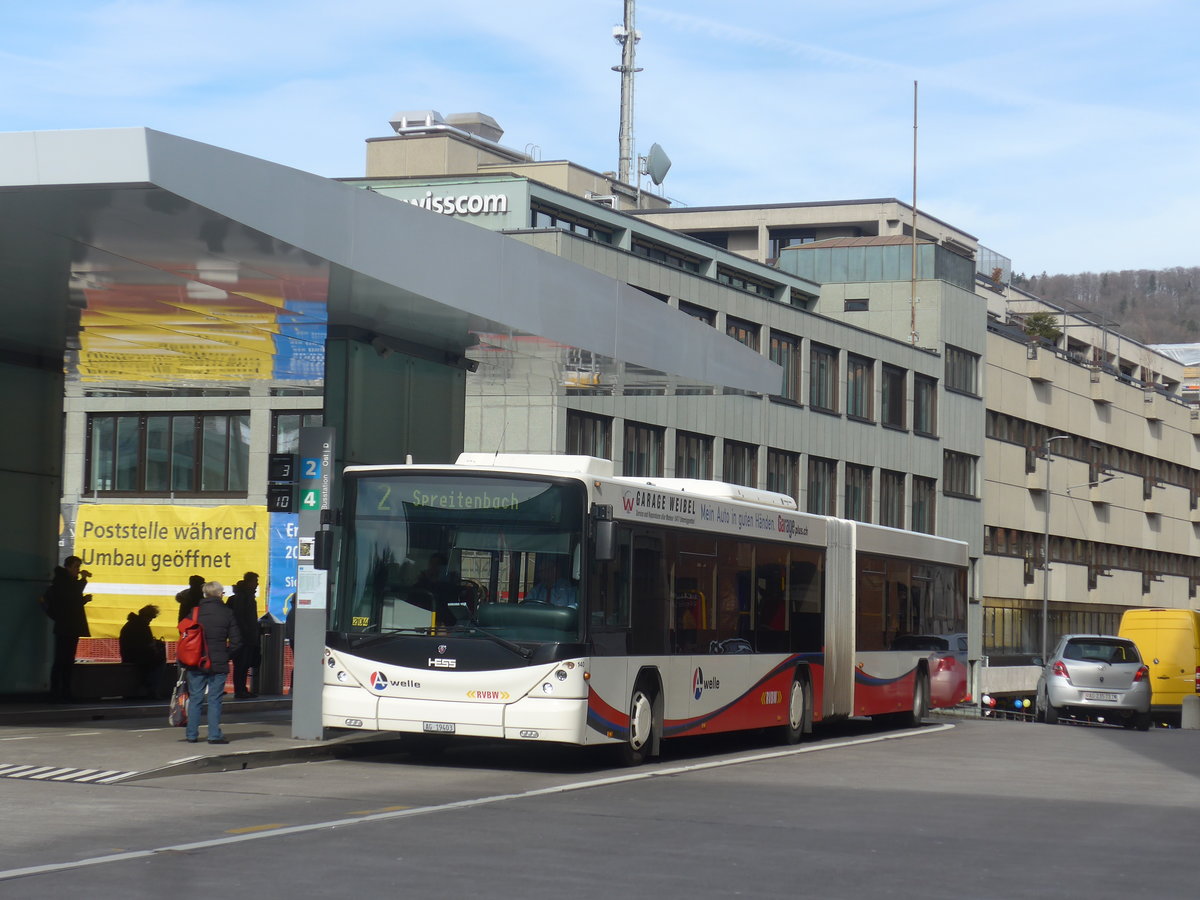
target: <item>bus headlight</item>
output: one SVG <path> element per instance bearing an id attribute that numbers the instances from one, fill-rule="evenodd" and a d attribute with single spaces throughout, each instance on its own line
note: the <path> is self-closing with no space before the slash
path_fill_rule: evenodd
<path id="1" fill-rule="evenodd" d="M 564 669 L 560 669 L 556 671 L 555 676 L 557 680 L 561 682 L 567 680 L 568 674 Z"/>
<path id="2" fill-rule="evenodd" d="M 542 690 L 544 694 L 549 695 L 554 694 L 554 686 L 551 682 L 547 682 L 542 685 Z"/>

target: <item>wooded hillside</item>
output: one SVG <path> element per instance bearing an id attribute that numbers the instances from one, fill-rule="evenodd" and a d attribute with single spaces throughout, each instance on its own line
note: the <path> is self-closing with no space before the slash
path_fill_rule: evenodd
<path id="1" fill-rule="evenodd" d="M 1128 270 L 1115 272 L 1028 276 L 1014 273 L 1013 284 L 1039 297 L 1062 305 L 1073 312 L 1081 307 L 1109 320 L 1118 331 L 1145 344 L 1200 342 L 1200 267 L 1176 267 L 1162 270 Z"/>

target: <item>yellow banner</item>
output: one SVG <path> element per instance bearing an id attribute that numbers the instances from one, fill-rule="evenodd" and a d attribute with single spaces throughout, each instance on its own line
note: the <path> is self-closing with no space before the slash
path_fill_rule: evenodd
<path id="1" fill-rule="evenodd" d="M 258 598 L 259 615 L 266 610 L 269 536 L 269 515 L 262 506 L 195 507 L 191 506 L 82 504 L 78 508 L 75 532 L 75 554 L 83 559 L 82 569 L 91 573 L 87 590 L 94 597 L 86 608 L 91 637 L 117 637 L 129 614 L 148 604 L 158 605 L 161 613 L 152 626 L 155 636 L 177 640 L 178 606 L 174 595 L 188 586 L 189 576 L 196 574 L 225 585 L 227 598 L 234 584 L 249 570 L 263 576 Z"/>

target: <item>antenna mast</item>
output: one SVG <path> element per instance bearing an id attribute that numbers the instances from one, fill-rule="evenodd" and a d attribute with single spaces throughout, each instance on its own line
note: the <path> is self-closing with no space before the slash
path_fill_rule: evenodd
<path id="1" fill-rule="evenodd" d="M 917 345 L 918 335 L 916 324 L 917 302 L 917 252 L 918 248 L 917 231 L 917 172 L 918 82 L 914 80 L 913 101 L 913 174 L 912 231 L 912 251 L 911 288 L 910 307 L 911 311 L 910 320 L 910 339 L 913 346 Z"/>
<path id="2" fill-rule="evenodd" d="M 623 183 L 632 184 L 633 170 L 633 155 L 634 73 L 642 70 L 635 67 L 635 46 L 641 37 L 635 28 L 635 0 L 624 0 L 624 25 L 613 28 L 613 37 L 622 47 L 621 65 L 612 67 L 613 71 L 619 72 L 621 76 L 621 88 L 618 177 Z"/>

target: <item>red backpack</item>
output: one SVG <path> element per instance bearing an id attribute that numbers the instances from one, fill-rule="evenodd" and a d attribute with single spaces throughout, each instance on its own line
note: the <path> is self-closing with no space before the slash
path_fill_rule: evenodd
<path id="1" fill-rule="evenodd" d="M 185 668 L 207 670 L 212 668 L 203 629 L 199 621 L 199 607 L 195 607 L 189 616 L 179 621 L 178 626 L 180 638 L 176 648 L 176 657 L 179 664 Z"/>

